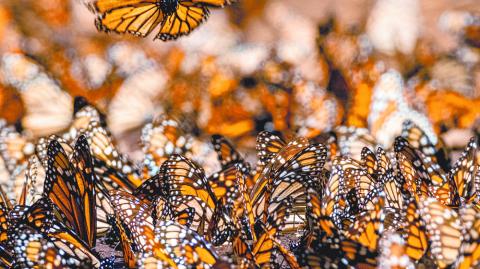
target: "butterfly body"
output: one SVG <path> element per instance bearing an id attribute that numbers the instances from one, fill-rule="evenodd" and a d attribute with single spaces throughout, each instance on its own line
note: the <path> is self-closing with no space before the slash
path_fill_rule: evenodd
<path id="1" fill-rule="evenodd" d="M 161 0 L 159 1 L 160 7 L 165 14 L 168 15 L 173 14 L 176 10 L 178 6 L 178 0 Z"/>

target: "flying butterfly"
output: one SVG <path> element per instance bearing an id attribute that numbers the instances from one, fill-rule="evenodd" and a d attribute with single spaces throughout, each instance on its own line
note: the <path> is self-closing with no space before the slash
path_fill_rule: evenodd
<path id="1" fill-rule="evenodd" d="M 88 5 L 98 16 L 96 23 L 97 29 L 107 32 L 128 33 L 142 37 L 148 36 L 154 29 L 160 28 L 154 39 L 166 40 L 173 40 L 181 36 L 186 35 L 195 29 L 208 18 L 209 12 L 209 7 L 219 8 L 224 6 L 230 4 L 231 0 L 130 0 L 126 1 L 116 0 L 96 0 Z"/>

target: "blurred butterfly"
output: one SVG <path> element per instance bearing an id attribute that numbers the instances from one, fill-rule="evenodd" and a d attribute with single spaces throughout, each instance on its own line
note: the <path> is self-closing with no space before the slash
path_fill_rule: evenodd
<path id="1" fill-rule="evenodd" d="M 262 14 L 264 10 L 267 0 L 245 0 L 239 1 L 234 3 L 228 13 L 231 21 L 236 25 L 243 28 L 247 27 L 249 22 L 250 22 L 254 19 Z"/>
<path id="2" fill-rule="evenodd" d="M 412 261 L 406 254 L 406 249 L 405 242 L 399 233 L 387 233 L 382 236 L 379 247 L 380 252 L 379 263 L 379 268 L 392 268 L 399 269 L 414 268 L 414 265 Z"/>
<path id="3" fill-rule="evenodd" d="M 375 148 L 377 144 L 374 137 L 370 133 L 368 129 L 364 128 L 360 128 L 343 126 L 339 126 L 334 129 L 335 136 L 338 149 L 342 155 L 347 155 L 354 159 L 359 160 L 361 156 L 361 152 L 364 147 Z"/>
<path id="4" fill-rule="evenodd" d="M 462 244 L 463 238 L 462 226 L 460 218 L 457 212 L 438 201 L 433 198 L 428 198 L 421 203 L 420 204 L 420 214 L 425 223 L 427 237 L 430 242 L 431 254 L 433 257 L 435 262 L 439 268 L 444 268 L 455 262 L 458 258 L 460 254 L 460 249 Z"/>
<path id="5" fill-rule="evenodd" d="M 175 120 L 167 116 L 162 116 L 145 125 L 142 130 L 141 142 L 143 146 L 143 151 L 145 155 L 144 162 L 145 167 L 148 177 L 155 175 L 158 171 L 162 163 L 172 154 L 180 154 L 184 155 L 189 151 L 192 146 L 192 137 L 183 131 L 178 121 Z"/>
<path id="6" fill-rule="evenodd" d="M 480 240 L 479 236 L 480 234 L 480 218 L 478 211 L 471 206 L 466 207 L 461 209 L 459 213 L 462 220 L 463 226 L 463 234 L 464 236 L 460 253 L 460 255 L 455 265 L 456 268 L 471 268 L 479 265 L 480 258 L 479 254 Z"/>
<path id="7" fill-rule="evenodd" d="M 95 258 L 80 257 L 75 253 L 67 253 L 56 244 L 69 244 L 61 240 L 49 238 L 41 233 L 35 231 L 28 227 L 22 226 L 18 228 L 18 232 L 14 239 L 15 265 L 24 268 L 85 268 L 90 267 L 95 268 L 99 268 L 100 264 L 99 260 Z"/>
<path id="8" fill-rule="evenodd" d="M 222 7 L 225 5 L 230 4 L 230 0 L 171 0 L 158 2 L 152 1 L 144 1 L 138 0 L 126 2 L 120 1 L 98 0 L 88 4 L 98 16 L 96 23 L 98 29 L 106 32 L 129 33 L 141 37 L 145 37 L 158 27 L 159 31 L 154 38 L 165 41 L 175 39 L 181 36 L 186 35 L 199 26 L 209 15 L 209 7 Z"/>
<path id="9" fill-rule="evenodd" d="M 7 78 L 7 85 L 14 87 L 20 92 L 21 97 L 26 109 L 26 114 L 22 119 L 22 125 L 27 130 L 32 132 L 34 136 L 39 136 L 48 135 L 62 130 L 66 128 L 70 122 L 73 109 L 71 96 L 64 92 L 55 80 L 47 74 L 43 67 L 32 59 L 22 54 L 4 54 L 1 60 L 0 67 L 0 72 L 3 77 Z M 57 106 L 51 106 L 46 100 L 57 100 Z"/>

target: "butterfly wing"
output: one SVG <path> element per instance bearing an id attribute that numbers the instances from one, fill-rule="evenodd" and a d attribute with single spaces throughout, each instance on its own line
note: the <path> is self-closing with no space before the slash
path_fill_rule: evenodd
<path id="1" fill-rule="evenodd" d="M 426 251 L 427 251 L 428 245 L 427 237 L 425 227 L 422 221 L 420 216 L 420 212 L 418 208 L 417 203 L 413 198 L 408 201 L 407 209 L 405 213 L 406 217 L 406 223 L 405 230 L 403 235 L 405 242 L 405 251 L 408 256 L 413 260 L 418 261 L 424 256 Z"/>
<path id="2" fill-rule="evenodd" d="M 204 5 L 194 2 L 198 1 L 193 1 L 179 0 L 178 5 L 176 9 L 172 14 L 166 15 L 164 20 L 156 37 L 156 38 L 164 41 L 177 39 L 179 37 L 188 34 L 195 29 L 208 18 L 209 14 L 208 8 Z"/>
<path id="3" fill-rule="evenodd" d="M 463 237 L 461 222 L 457 212 L 438 201 L 433 198 L 428 198 L 420 203 L 420 214 L 425 223 L 427 237 L 431 244 L 430 246 L 432 255 L 436 263 L 440 268 L 444 268 L 455 262 L 459 256 Z"/>
<path id="4" fill-rule="evenodd" d="M 208 225 L 212 219 L 214 213 L 218 204 L 217 200 L 211 189 L 203 170 L 187 158 L 180 155 L 173 155 L 165 162 L 166 184 L 166 198 L 172 206 L 174 212 L 180 212 L 189 207 L 195 209 L 195 216 L 191 227 L 201 235 L 207 234 Z"/>
<path id="5" fill-rule="evenodd" d="M 233 164 L 239 163 L 243 163 L 244 161 L 240 154 L 228 140 L 224 137 L 220 135 L 213 135 L 211 140 L 214 148 L 217 153 L 218 159 L 222 167 L 223 170 Z"/>
<path id="6" fill-rule="evenodd" d="M 476 164 L 477 162 L 477 145 L 476 140 L 472 138 L 464 151 L 461 156 L 454 165 L 450 172 L 448 176 L 450 180 L 450 182 L 454 182 L 458 192 L 458 196 L 462 198 L 461 202 L 463 203 L 467 202 L 467 203 L 475 200 L 477 194 L 475 190 L 475 186 L 474 182 L 475 178 L 478 168 Z"/>
<path id="7" fill-rule="evenodd" d="M 56 140 L 52 140 L 48 148 L 48 157 L 47 176 L 45 181 L 44 192 L 59 209 L 68 225 L 91 247 L 95 246 L 96 232 L 96 207 L 94 186 L 95 182 L 93 171 L 93 166 L 89 148 L 85 136 L 80 136 L 75 145 L 73 156 L 71 162 L 68 158 L 61 146 Z"/>
<path id="8" fill-rule="evenodd" d="M 164 18 L 164 14 L 156 1 L 148 0 L 129 0 L 125 1 L 115 0 L 98 0 L 90 4 L 95 12 L 99 14 L 98 18 L 96 20 L 96 25 L 98 29 L 107 32 L 128 33 L 139 36 L 144 37 L 150 34 L 151 31 L 161 23 Z"/>

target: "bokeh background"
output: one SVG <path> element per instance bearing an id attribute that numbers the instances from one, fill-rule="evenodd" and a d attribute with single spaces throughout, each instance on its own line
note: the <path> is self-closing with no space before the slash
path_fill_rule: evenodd
<path id="1" fill-rule="evenodd" d="M 107 115 L 108 124 L 123 150 L 132 153 L 138 152 L 142 126 L 164 112 L 181 120 L 189 131 L 201 136 L 218 132 L 236 141 L 242 147 L 253 148 L 254 134 L 263 129 L 314 137 L 341 124 L 359 127 L 368 127 L 378 141 L 390 144 L 395 131 L 382 138 L 384 131 L 391 129 L 387 120 L 377 121 L 367 118 L 373 113 L 372 94 L 382 74 L 393 67 L 401 75 L 400 88 L 404 89 L 409 111 L 418 111 L 431 123 L 432 136 L 444 137 L 448 145 L 462 147 L 470 136 L 475 134 L 478 111 L 477 100 L 480 93 L 480 77 L 478 45 L 478 16 L 480 6 L 476 0 L 364 0 L 308 1 L 286 0 L 244 0 L 221 10 L 213 10 L 209 20 L 190 35 L 171 42 L 152 41 L 152 36 L 142 39 L 126 35 L 107 34 L 97 31 L 94 24 L 95 15 L 90 12 L 82 1 L 47 0 L 2 0 L 0 4 L 0 116 L 33 138 L 59 132 L 68 126 L 73 112 L 73 96 L 83 95 Z M 402 119 L 416 116 L 402 112 Z"/>

